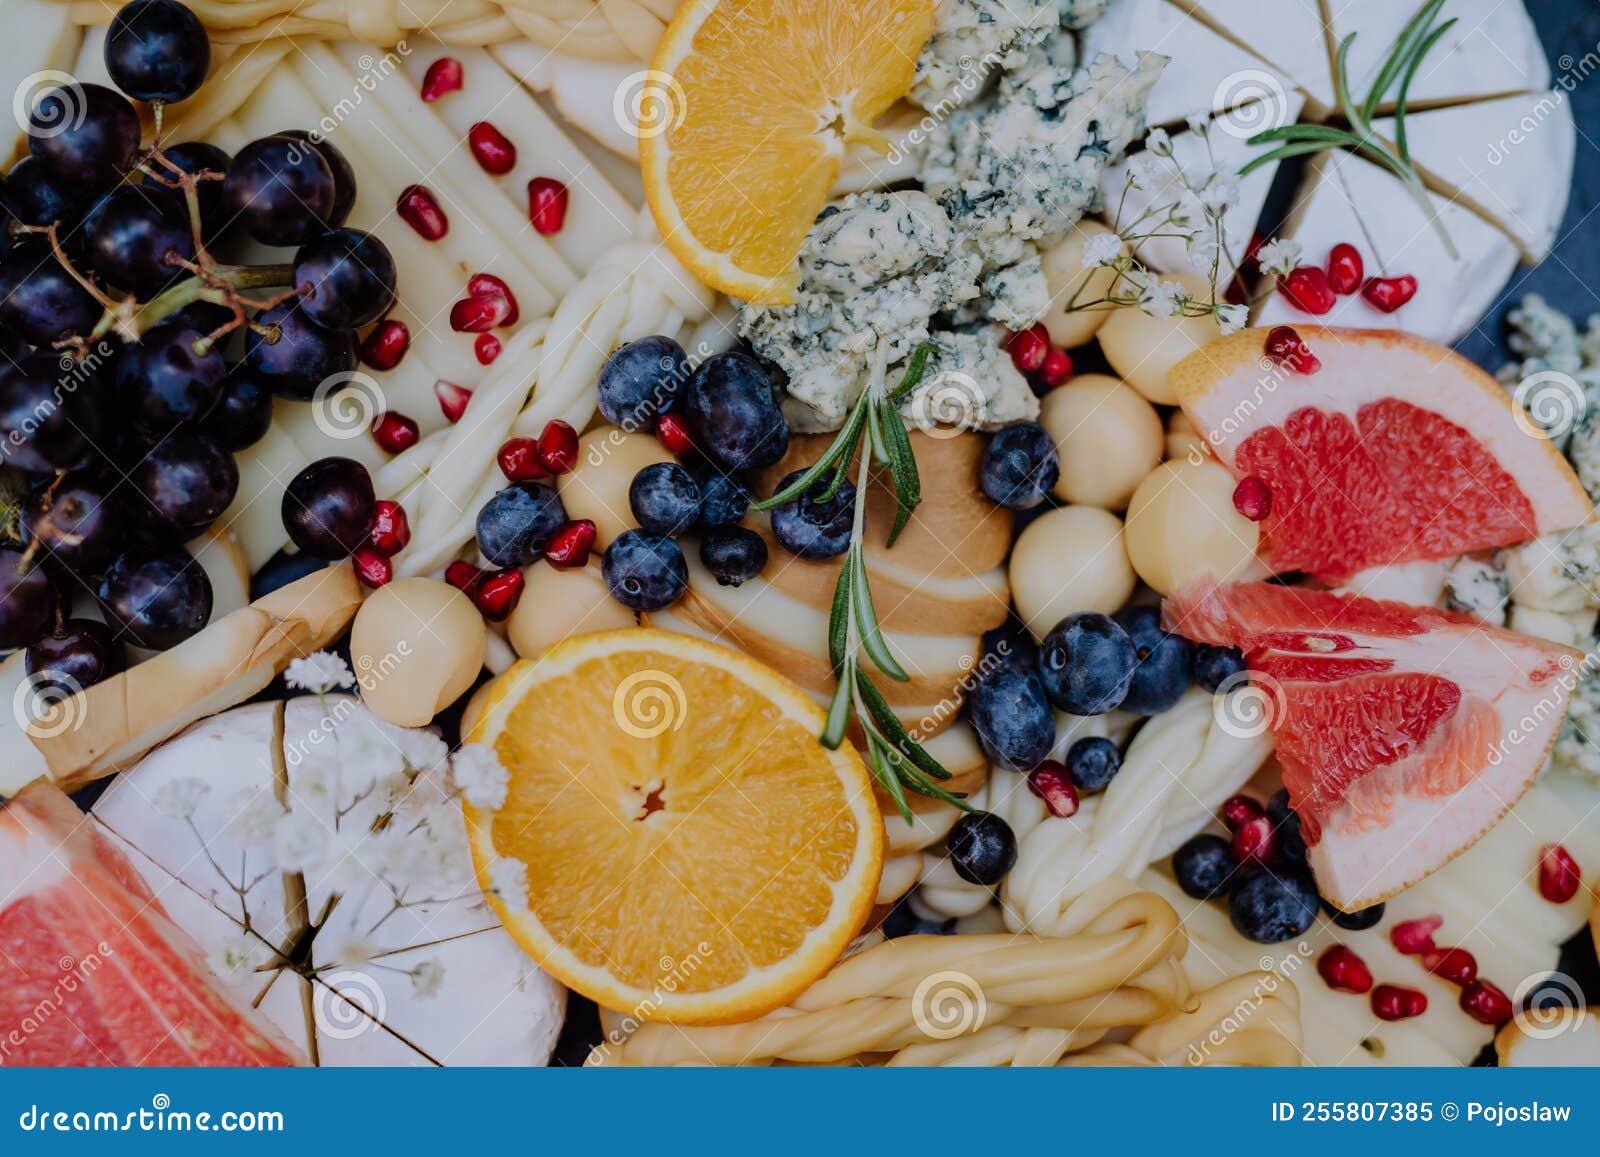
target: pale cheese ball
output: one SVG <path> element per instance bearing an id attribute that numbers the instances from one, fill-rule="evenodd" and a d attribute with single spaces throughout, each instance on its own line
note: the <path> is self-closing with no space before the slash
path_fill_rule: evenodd
<path id="1" fill-rule="evenodd" d="M 1193 426 L 1184 411 L 1177 409 L 1172 412 L 1167 421 L 1165 441 L 1165 455 L 1166 459 L 1201 458 L 1209 456 L 1209 448 L 1205 440 Z"/>
<path id="2" fill-rule="evenodd" d="M 1108 375 L 1088 374 L 1050 391 L 1043 399 L 1039 421 L 1049 433 L 1058 450 L 1061 471 L 1053 493 L 1063 501 L 1114 510 L 1123 509 L 1141 480 L 1162 460 L 1164 436 L 1162 422 L 1155 408 L 1137 391 Z"/>
<path id="3" fill-rule="evenodd" d="M 398 726 L 416 727 L 430 724 L 437 713 L 467 692 L 483 668 L 487 647 L 487 630 L 482 617 L 462 591 L 429 577 L 396 580 L 370 594 L 356 616 L 351 632 L 351 652 L 364 704 L 382 719 Z"/>
<path id="4" fill-rule="evenodd" d="M 1050 293 L 1052 306 L 1043 321 L 1054 345 L 1067 349 L 1089 342 L 1118 308 L 1107 306 L 1067 311 L 1067 303 L 1076 301 L 1080 304 L 1104 298 L 1115 283 L 1116 271 L 1103 265 L 1086 270 L 1081 263 L 1084 247 L 1089 237 L 1112 232 L 1098 221 L 1086 218 L 1079 221 L 1062 241 L 1041 253 L 1041 264 Z"/>
<path id="5" fill-rule="evenodd" d="M 1167 382 L 1168 372 L 1181 359 L 1219 336 L 1219 326 L 1212 316 L 1154 318 L 1135 306 L 1117 308 L 1096 335 L 1106 358 L 1118 375 L 1152 402 L 1164 405 L 1175 405 L 1178 399 Z M 1180 282 L 1201 301 L 1212 301 L 1212 288 L 1202 276 L 1184 274 L 1161 278 Z"/>
<path id="6" fill-rule="evenodd" d="M 1163 596 L 1194 580 L 1209 576 L 1220 583 L 1242 578 L 1258 568 L 1255 556 L 1260 528 L 1235 510 L 1232 499 L 1236 483 L 1227 470 L 1213 459 L 1182 459 L 1164 462 L 1146 477 L 1134 494 L 1127 512 L 1126 538 L 1128 555 L 1140 578 Z"/>
<path id="7" fill-rule="evenodd" d="M 577 635 L 636 626 L 634 613 L 611 597 L 598 564 L 563 571 L 544 562 L 538 562 L 523 570 L 526 582 L 523 595 L 507 622 L 507 634 L 512 645 L 522 658 L 533 659 L 555 644 Z"/>
<path id="8" fill-rule="evenodd" d="M 631 512 L 627 494 L 635 475 L 647 465 L 677 461 L 653 435 L 629 433 L 611 425 L 601 425 L 580 437 L 578 460 L 575 469 L 557 479 L 558 492 L 568 518 L 593 520 L 596 527 L 596 549 L 602 550 L 621 533 L 638 525 Z"/>
<path id="9" fill-rule="evenodd" d="M 1122 521 L 1116 515 L 1093 506 L 1071 506 L 1052 510 L 1030 523 L 1014 544 L 1009 569 L 1011 591 L 1018 614 L 1036 637 L 1041 639 L 1065 616 L 1080 611 L 1114 612 L 1122 607 L 1135 588 L 1136 578 L 1125 547 Z"/>

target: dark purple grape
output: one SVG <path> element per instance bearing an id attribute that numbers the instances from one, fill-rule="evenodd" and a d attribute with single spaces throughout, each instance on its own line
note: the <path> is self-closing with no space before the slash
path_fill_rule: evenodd
<path id="1" fill-rule="evenodd" d="M 204 26 L 191 10 L 174 0 L 132 0 L 118 11 L 108 29 L 104 47 L 104 59 L 108 74 L 117 87 L 134 99 L 149 102 L 173 102 L 185 99 L 201 87 L 210 65 L 210 44 Z"/>
<path id="2" fill-rule="evenodd" d="M 369 472 L 360 463 L 348 458 L 330 457 L 314 462 L 301 471 L 286 488 L 282 502 L 282 520 L 290 538 L 302 551 L 320 558 L 336 559 L 345 557 L 365 543 L 371 531 L 375 509 L 375 494 Z"/>
<path id="3" fill-rule="evenodd" d="M 245 341 L 245 361 L 259 373 L 261 381 L 277 395 L 297 400 L 311 400 L 319 385 L 334 375 L 351 373 L 357 365 L 357 347 L 353 332 L 324 329 L 311 320 L 295 300 L 260 313 L 255 320 L 257 326 L 277 328 L 277 340 L 271 340 L 254 328 L 247 331 Z"/>
<path id="4" fill-rule="evenodd" d="M 36 563 L 24 564 L 24 552 L 13 545 L 0 546 L 0 651 L 28 646 L 50 629 L 58 607 L 58 596 L 45 569 Z"/>
<path id="5" fill-rule="evenodd" d="M 207 530 L 235 499 L 239 482 L 238 468 L 233 456 L 211 437 L 179 429 L 150 449 L 128 472 L 134 493 L 129 499 L 140 536 L 149 542 L 177 544 L 188 541 Z"/>
<path id="6" fill-rule="evenodd" d="M 104 680 L 122 669 L 122 649 L 108 624 L 93 619 L 76 618 L 66 620 L 27 649 L 24 664 L 36 693 L 74 694 Z"/>
<path id="7" fill-rule="evenodd" d="M 91 194 L 114 186 L 127 170 L 140 143 L 141 127 L 135 108 L 122 94 L 102 85 L 75 82 L 46 91 L 31 104 L 28 129 L 30 153 L 44 164 L 50 172 L 69 187 Z"/>
<path id="8" fill-rule="evenodd" d="M 298 245 L 323 230 L 323 223 L 332 213 L 335 197 L 335 184 L 331 169 L 321 153 L 304 142 L 281 136 L 270 136 L 250 142 L 237 153 L 229 166 L 226 184 L 227 202 L 247 233 L 262 244 L 280 246 Z"/>
<path id="9" fill-rule="evenodd" d="M 72 365 L 45 353 L 33 353 L 16 365 L 6 365 L 0 372 L 0 462 L 28 473 L 46 474 L 85 467 L 94 460 L 101 423 L 101 387 L 91 368 Z"/>
<path id="10" fill-rule="evenodd" d="M 231 367 L 223 383 L 220 399 L 198 427 L 231 451 L 239 451 L 255 444 L 267 433 L 272 421 L 272 398 L 253 370 L 243 364 Z"/>
<path id="11" fill-rule="evenodd" d="M 357 194 L 357 182 L 353 167 L 343 153 L 328 140 L 300 129 L 293 129 L 277 134 L 308 143 L 320 154 L 328 165 L 333 176 L 335 188 L 333 209 L 323 221 L 330 230 L 341 227 L 348 218 Z"/>
<path id="12" fill-rule="evenodd" d="M 229 307 L 206 301 L 194 301 L 167 315 L 162 324 L 171 326 L 188 328 L 207 335 L 214 333 L 234 320 L 234 313 Z"/>
<path id="13" fill-rule="evenodd" d="M 37 346 L 48 346 L 68 336 L 89 334 L 104 313 L 101 305 L 55 258 L 44 244 L 29 244 L 15 249 L 0 267 L 0 319 Z"/>
<path id="14" fill-rule="evenodd" d="M 203 236 L 209 241 L 222 233 L 229 221 L 224 194 L 224 178 L 231 161 L 229 154 L 220 148 L 207 142 L 193 141 L 162 149 L 162 156 L 186 173 L 193 175 L 208 172 L 218 174 L 218 179 L 200 181 L 196 188 L 201 217 Z M 150 190 L 157 190 L 177 206 L 180 218 L 187 226 L 189 222 L 187 200 L 181 189 L 148 179 L 143 187 Z M 148 167 L 165 181 L 176 178 L 157 162 L 152 161 Z"/>
<path id="15" fill-rule="evenodd" d="M 5 195 L 6 208 L 23 224 L 41 227 L 60 223 L 64 230 L 81 217 L 86 201 L 84 191 L 70 187 L 51 174 L 44 164 L 32 156 L 25 156 L 16 163 L 6 176 Z"/>
<path id="16" fill-rule="evenodd" d="M 77 472 L 38 488 L 22 510 L 21 527 L 26 543 L 40 542 L 44 555 L 68 570 L 83 573 L 95 573 L 120 552 L 127 527 L 121 494 L 92 473 Z"/>
<path id="17" fill-rule="evenodd" d="M 301 296 L 300 310 L 319 326 L 338 330 L 353 329 L 376 322 L 394 303 L 397 274 L 393 258 L 384 243 L 368 233 L 352 229 L 334 229 L 306 243 L 295 255 L 292 283 Z"/>
<path id="18" fill-rule="evenodd" d="M 164 189 L 143 186 L 123 185 L 106 194 L 91 210 L 83 222 L 81 243 L 88 265 L 108 284 L 133 292 L 139 298 L 148 299 L 176 279 L 187 275 L 178 262 L 192 261 L 195 255 L 192 233 L 187 220 Z"/>
<path id="19" fill-rule="evenodd" d="M 180 424 L 198 422 L 210 412 L 222 394 L 227 368 L 219 349 L 196 330 L 163 323 L 146 332 L 138 345 L 130 348 L 118 364 L 118 393 L 122 411 L 137 432 L 152 437 L 161 437 Z M 197 346 L 203 346 L 205 352 L 197 352 Z"/>
<path id="20" fill-rule="evenodd" d="M 99 599 L 111 625 L 127 641 L 149 650 L 168 650 L 202 630 L 210 620 L 213 596 L 211 584 L 201 564 L 180 548 L 151 551 L 130 551 L 117 558 L 107 572 L 99 588 Z"/>

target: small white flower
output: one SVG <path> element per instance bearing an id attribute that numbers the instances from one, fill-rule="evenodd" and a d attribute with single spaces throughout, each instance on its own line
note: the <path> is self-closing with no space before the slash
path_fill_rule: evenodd
<path id="1" fill-rule="evenodd" d="M 414 995 L 427 1000 L 437 995 L 442 985 L 444 974 L 443 966 L 435 960 L 427 960 L 412 968 L 409 974 Z"/>
<path id="2" fill-rule="evenodd" d="M 1299 242 L 1291 239 L 1274 239 L 1262 245 L 1257 252 L 1257 263 L 1261 271 L 1266 274 L 1286 275 L 1298 265 L 1302 252 L 1302 248 Z"/>
<path id="3" fill-rule="evenodd" d="M 1191 113 L 1186 119 L 1186 123 L 1191 131 L 1202 134 L 1209 132 L 1210 123 L 1209 117 L 1202 113 Z"/>
<path id="4" fill-rule="evenodd" d="M 515 909 L 527 908 L 527 870 L 524 862 L 508 857 L 501 856 L 494 859 L 489 865 L 487 872 L 490 884 L 490 891 L 503 903 Z"/>
<path id="5" fill-rule="evenodd" d="M 371 788 L 374 783 L 403 770 L 405 761 L 400 738 L 402 731 L 375 718 L 362 716 L 342 724 L 335 732 L 339 765 L 338 780 L 341 790 L 340 806 Z"/>
<path id="6" fill-rule="evenodd" d="M 354 934 L 349 934 L 338 939 L 333 946 L 332 961 L 345 968 L 359 969 L 371 961 L 381 950 L 367 938 Z"/>
<path id="7" fill-rule="evenodd" d="M 1081 261 L 1083 268 L 1091 268 L 1110 264 L 1120 256 L 1122 249 L 1122 240 L 1116 233 L 1095 233 L 1085 242 Z"/>
<path id="8" fill-rule="evenodd" d="M 330 837 L 326 828 L 315 818 L 291 810 L 283 816 L 275 828 L 273 846 L 277 867 L 286 872 L 301 872 L 313 870 L 321 866 L 329 851 Z"/>
<path id="9" fill-rule="evenodd" d="M 337 656 L 325 651 L 320 651 L 302 658 L 296 658 L 289 665 L 284 675 L 286 686 L 316 694 L 322 694 L 336 688 L 346 688 L 355 686 L 355 679 L 347 664 Z"/>
<path id="10" fill-rule="evenodd" d="M 1152 185 L 1161 178 L 1160 165 L 1156 157 L 1149 152 L 1137 154 L 1129 158 L 1127 164 L 1127 172 L 1135 187 L 1144 188 Z"/>
<path id="11" fill-rule="evenodd" d="M 207 957 L 207 963 L 214 972 L 227 981 L 243 980 L 265 961 L 268 949 L 252 936 L 242 933 L 225 938 Z"/>
<path id="12" fill-rule="evenodd" d="M 1220 332 L 1225 335 L 1236 332 L 1244 327 L 1248 319 L 1248 309 L 1243 305 L 1228 304 L 1218 306 L 1216 310 Z"/>
<path id="13" fill-rule="evenodd" d="M 1182 299 L 1188 292 L 1181 284 L 1169 281 L 1162 281 L 1148 288 L 1140 304 L 1141 309 L 1150 316 L 1160 318 L 1170 317 L 1178 315 L 1182 308 Z"/>
<path id="14" fill-rule="evenodd" d="M 1170 137 L 1166 130 L 1158 127 L 1150 130 L 1145 139 L 1147 149 L 1159 156 L 1172 156 L 1172 147 Z"/>
<path id="15" fill-rule="evenodd" d="M 448 745 L 433 730 L 417 728 L 400 729 L 399 742 L 401 754 L 406 766 L 415 772 L 426 772 L 442 768 L 446 765 L 449 755 Z"/>
<path id="16" fill-rule="evenodd" d="M 456 782 L 468 801 L 475 806 L 487 810 L 496 810 L 504 805 L 508 791 L 510 776 L 491 747 L 481 744 L 467 744 L 457 750 L 452 760 L 452 769 Z"/>
<path id="17" fill-rule="evenodd" d="M 270 790 L 263 788 L 244 788 L 229 798 L 224 805 L 229 835 L 241 845 L 248 848 L 264 847 L 273 843 L 277 827 L 286 812 Z"/>
<path id="18" fill-rule="evenodd" d="M 1214 231 L 1200 231 L 1187 240 L 1192 264 L 1201 269 L 1209 269 L 1219 254 L 1219 245 Z"/>
<path id="19" fill-rule="evenodd" d="M 1209 182 L 1200 194 L 1201 203 L 1211 216 L 1220 217 L 1231 207 L 1237 203 L 1239 198 L 1239 190 L 1237 184 L 1231 180 L 1218 176 Z"/>
<path id="20" fill-rule="evenodd" d="M 185 776 L 170 780 L 155 792 L 151 802 L 156 811 L 165 817 L 176 820 L 186 820 L 191 817 L 210 790 L 209 784 L 197 777 Z"/>

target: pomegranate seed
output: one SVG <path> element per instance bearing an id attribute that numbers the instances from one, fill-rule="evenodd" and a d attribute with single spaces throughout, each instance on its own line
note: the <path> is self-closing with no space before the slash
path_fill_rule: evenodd
<path id="1" fill-rule="evenodd" d="M 530 220 L 537 232 L 548 236 L 559 232 L 564 225 L 569 203 L 569 193 L 566 185 L 558 180 L 546 177 L 536 177 L 529 181 L 527 188 Z"/>
<path id="2" fill-rule="evenodd" d="M 1405 955 L 1417 955 L 1437 949 L 1432 936 L 1444 922 L 1442 916 L 1430 916 L 1398 923 L 1392 928 L 1390 934 L 1391 943 L 1398 952 Z"/>
<path id="3" fill-rule="evenodd" d="M 483 333 L 492 328 L 515 325 L 520 314 L 516 298 L 503 280 L 491 274 L 478 273 L 469 280 L 467 297 L 453 305 L 450 317 L 451 327 L 458 332 Z"/>
<path id="4" fill-rule="evenodd" d="M 538 441 L 530 438 L 513 438 L 502 444 L 497 453 L 497 461 L 502 472 L 510 482 L 519 482 L 547 478 L 549 473 L 539 455 Z"/>
<path id="5" fill-rule="evenodd" d="M 525 584 L 525 577 L 520 569 L 513 567 L 485 574 L 467 593 L 484 618 L 496 622 L 502 621 L 509 616 L 520 600 Z"/>
<path id="6" fill-rule="evenodd" d="M 1337 295 L 1349 295 L 1361 288 L 1364 278 L 1364 263 L 1359 251 L 1350 243 L 1338 243 L 1330 251 L 1326 271 L 1330 286 Z"/>
<path id="7" fill-rule="evenodd" d="M 659 416 L 656 432 L 658 439 L 669 452 L 677 456 L 684 456 L 693 453 L 695 448 L 687 423 L 683 417 L 673 412 Z"/>
<path id="8" fill-rule="evenodd" d="M 406 547 L 411 537 L 408 517 L 400 504 L 391 500 L 380 500 L 375 504 L 373 528 L 369 537 L 370 547 L 385 557 L 391 557 Z"/>
<path id="9" fill-rule="evenodd" d="M 1294 328 L 1289 326 L 1277 326 L 1269 331 L 1265 345 L 1265 352 L 1268 358 L 1285 366 L 1293 372 L 1309 375 L 1318 372 L 1322 366 L 1320 362 Z"/>
<path id="10" fill-rule="evenodd" d="M 1231 831 L 1235 831 L 1246 822 L 1264 815 L 1263 809 L 1259 802 L 1251 797 L 1240 794 L 1229 798 L 1222 805 L 1219 813 L 1223 822 Z"/>
<path id="11" fill-rule="evenodd" d="M 1472 953 L 1462 948 L 1450 947 L 1442 949 L 1434 949 L 1422 953 L 1420 962 L 1425 969 L 1449 983 L 1464 986 L 1476 978 L 1478 965 Z"/>
<path id="12" fill-rule="evenodd" d="M 474 354 L 481 365 L 491 365 L 498 357 L 502 348 L 502 344 L 497 336 L 488 333 L 478 335 L 474 343 Z"/>
<path id="13" fill-rule="evenodd" d="M 460 420 L 472 396 L 473 391 L 448 381 L 440 379 L 435 382 L 434 391 L 444 416 L 453 424 Z"/>
<path id="14" fill-rule="evenodd" d="M 390 583 L 394 576 L 393 566 L 390 559 L 372 547 L 361 547 L 352 553 L 352 565 L 358 580 L 365 586 L 375 589 Z"/>
<path id="15" fill-rule="evenodd" d="M 1281 285 L 1281 290 L 1292 305 L 1303 312 L 1319 315 L 1328 313 L 1335 305 L 1335 296 L 1325 271 L 1315 266 L 1300 266 L 1290 272 Z"/>
<path id="16" fill-rule="evenodd" d="M 410 335 L 408 327 L 398 320 L 389 319 L 378 322 L 363 342 L 360 349 L 361 359 L 372 368 L 382 371 L 392 370 L 398 365 L 409 349 Z"/>
<path id="17" fill-rule="evenodd" d="M 1383 312 L 1388 313 L 1395 311 L 1404 305 L 1414 296 L 1418 286 L 1416 278 L 1410 274 L 1396 277 L 1368 279 L 1362 289 L 1362 296 L 1373 306 Z"/>
<path id="18" fill-rule="evenodd" d="M 459 90 L 463 87 L 464 77 L 463 66 L 459 60 L 447 56 L 438 59 L 431 63 L 425 72 L 420 91 L 421 99 L 427 103 L 432 103 L 448 93 Z"/>
<path id="19" fill-rule="evenodd" d="M 1253 522 L 1261 522 L 1270 515 L 1272 502 L 1272 493 L 1267 483 L 1258 476 L 1250 475 L 1241 480 L 1236 487 L 1232 497 L 1233 505 L 1242 516 Z"/>
<path id="20" fill-rule="evenodd" d="M 420 185 L 411 185 L 402 190 L 397 201 L 397 213 L 409 226 L 425 240 L 434 241 L 441 239 L 448 231 L 449 225 L 448 219 L 432 192 Z"/>
<path id="21" fill-rule="evenodd" d="M 552 535 L 545 548 L 545 556 L 550 565 L 562 570 L 580 568 L 586 565 L 595 542 L 597 533 L 596 526 L 592 519 L 568 520 Z"/>
<path id="22" fill-rule="evenodd" d="M 470 296 L 503 298 L 509 311 L 504 325 L 514 325 L 520 316 L 518 301 L 507 283 L 497 276 L 486 273 L 478 273 L 470 278 L 468 284 L 468 292 Z"/>
<path id="23" fill-rule="evenodd" d="M 559 419 L 549 422 L 542 432 L 538 441 L 538 454 L 542 463 L 551 474 L 559 475 L 569 472 L 577 465 L 579 448 L 577 431 L 569 424 Z"/>
<path id="24" fill-rule="evenodd" d="M 1064 350 L 1056 347 L 1050 347 L 1040 368 L 1037 372 L 1037 381 L 1048 389 L 1053 389 L 1068 382 L 1074 376 L 1074 364 L 1070 354 Z"/>
<path id="25" fill-rule="evenodd" d="M 1418 1016 L 1425 1012 L 1428 1004 L 1426 995 L 1418 990 L 1391 984 L 1381 984 L 1372 990 L 1371 1004 L 1374 1014 L 1382 1020 L 1397 1021 Z"/>
<path id="26" fill-rule="evenodd" d="M 1277 851 L 1277 840 L 1271 820 L 1263 814 L 1246 820 L 1234 829 L 1231 844 L 1232 855 L 1241 863 L 1252 861 L 1265 864 L 1275 858 Z"/>
<path id="27" fill-rule="evenodd" d="M 1050 351 L 1048 332 L 1042 324 L 1036 324 L 1028 329 L 1014 332 L 1007 341 L 1006 346 L 1015 367 L 1021 374 L 1032 374 L 1042 369 Z"/>
<path id="28" fill-rule="evenodd" d="M 1371 971 L 1359 955 L 1344 945 L 1334 945 L 1326 950 L 1317 961 L 1318 972 L 1331 989 L 1352 994 L 1362 994 L 1372 990 L 1373 978 Z"/>
<path id="29" fill-rule="evenodd" d="M 1510 1019 L 1514 1012 L 1511 1000 L 1505 993 L 1492 983 L 1481 979 L 1474 979 L 1464 987 L 1459 1002 L 1461 1009 L 1473 1018 L 1486 1025 L 1498 1025 Z"/>
<path id="30" fill-rule="evenodd" d="M 398 412 L 387 411 L 378 415 L 373 423 L 372 432 L 374 439 L 382 449 L 391 454 L 399 454 L 413 446 L 420 440 L 420 428 L 416 421 Z"/>
<path id="31" fill-rule="evenodd" d="M 481 168 L 493 175 L 503 175 L 515 168 L 517 153 L 516 146 L 488 121 L 478 121 L 469 128 L 468 137 L 469 147 Z"/>
<path id="32" fill-rule="evenodd" d="M 444 573 L 444 579 L 450 585 L 470 595 L 484 577 L 485 572 L 470 563 L 459 560 L 449 564 Z"/>
<path id="33" fill-rule="evenodd" d="M 1030 792 L 1044 801 L 1051 814 L 1058 818 L 1069 818 L 1078 812 L 1080 804 L 1079 795 L 1063 764 L 1056 761 L 1046 761 L 1028 774 L 1027 781 Z"/>
<path id="34" fill-rule="evenodd" d="M 1560 844 L 1549 844 L 1542 849 L 1539 864 L 1539 891 L 1544 898 L 1554 904 L 1564 903 L 1576 895 L 1581 885 L 1581 871 L 1573 856 Z"/>

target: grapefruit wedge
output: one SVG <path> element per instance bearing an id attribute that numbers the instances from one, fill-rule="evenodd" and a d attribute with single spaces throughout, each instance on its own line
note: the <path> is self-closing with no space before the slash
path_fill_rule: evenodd
<path id="1" fill-rule="evenodd" d="M 1218 699 L 1219 722 L 1263 724 L 1274 732 L 1285 785 L 1301 820 L 1318 886 L 1326 899 L 1347 912 L 1367 907 L 1419 881 L 1474 843 L 1516 802 L 1543 765 L 1581 671 L 1580 651 L 1483 625 L 1465 616 L 1402 604 L 1259 582 L 1220 586 L 1207 581 L 1179 592 L 1164 602 L 1163 625 L 1192 640 L 1243 649 L 1249 666 L 1251 687 L 1229 693 L 1256 697 L 1250 708 Z"/>
<path id="2" fill-rule="evenodd" d="M 1265 355 L 1267 329 L 1246 330 L 1215 340 L 1174 366 L 1169 381 L 1188 419 L 1235 478 L 1258 477 L 1271 491 L 1270 511 L 1262 522 L 1260 554 L 1275 573 L 1301 572 L 1333 585 L 1366 568 L 1508 545 L 1587 522 L 1595 513 L 1583 489 L 1556 446 L 1530 422 L 1520 420 L 1516 405 L 1499 384 L 1467 359 L 1423 339 L 1392 331 L 1348 330 L 1308 325 L 1294 327 L 1321 365 L 1312 373 L 1295 372 Z"/>

